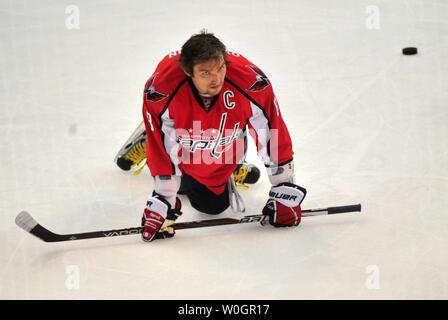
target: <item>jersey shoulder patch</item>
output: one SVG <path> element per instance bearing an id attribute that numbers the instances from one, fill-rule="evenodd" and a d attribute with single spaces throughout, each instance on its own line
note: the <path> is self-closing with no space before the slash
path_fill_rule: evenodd
<path id="1" fill-rule="evenodd" d="M 165 94 L 157 91 L 154 85 L 155 78 L 157 77 L 158 73 L 154 73 L 147 82 L 144 92 L 147 101 L 155 102 L 159 102 L 163 100 L 169 96 L 169 94 Z"/>
<path id="2" fill-rule="evenodd" d="M 247 67 L 251 69 L 256 75 L 255 77 L 256 79 L 255 81 L 250 88 L 246 89 L 247 91 L 252 92 L 257 92 L 262 91 L 267 88 L 270 84 L 267 78 L 267 77 L 257 66 L 253 65 L 247 65 Z"/>
<path id="3" fill-rule="evenodd" d="M 270 86 L 270 82 L 264 72 L 258 67 L 240 54 L 229 52 L 227 56 L 229 62 L 226 77 L 236 84 L 247 93 L 255 93 L 263 91 Z"/>
<path id="4" fill-rule="evenodd" d="M 176 88 L 186 77 L 185 73 L 179 68 L 179 64 L 176 57 L 178 52 L 167 54 L 164 58 L 158 65 L 155 71 L 147 81 L 145 86 L 144 93 L 145 100 L 149 102 L 157 103 L 167 99 L 173 92 Z"/>

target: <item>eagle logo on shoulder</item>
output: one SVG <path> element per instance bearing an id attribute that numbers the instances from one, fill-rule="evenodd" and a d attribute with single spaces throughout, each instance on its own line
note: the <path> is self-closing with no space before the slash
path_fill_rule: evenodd
<path id="1" fill-rule="evenodd" d="M 249 65 L 246 67 L 249 67 L 255 74 L 256 72 L 256 81 L 250 88 L 246 89 L 247 91 L 252 92 L 258 92 L 262 91 L 267 87 L 270 85 L 267 79 L 267 77 L 260 69 L 253 65 Z"/>
<path id="2" fill-rule="evenodd" d="M 147 87 L 144 91 L 145 95 L 146 93 L 146 98 L 148 101 L 157 102 L 161 101 L 167 97 L 168 97 L 168 95 L 157 92 L 153 84 L 155 79 L 158 74 L 159 73 L 156 73 L 150 78 L 149 83 Z"/>

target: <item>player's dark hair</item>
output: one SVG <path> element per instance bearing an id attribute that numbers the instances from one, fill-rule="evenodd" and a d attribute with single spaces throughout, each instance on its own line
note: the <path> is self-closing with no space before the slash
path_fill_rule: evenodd
<path id="1" fill-rule="evenodd" d="M 197 64 L 212 60 L 218 60 L 222 56 L 227 65 L 226 49 L 225 45 L 217 38 L 215 37 L 213 33 L 209 33 L 205 30 L 201 30 L 201 32 L 192 36 L 186 41 L 182 47 L 179 61 L 181 69 L 193 76 L 193 67 Z"/>

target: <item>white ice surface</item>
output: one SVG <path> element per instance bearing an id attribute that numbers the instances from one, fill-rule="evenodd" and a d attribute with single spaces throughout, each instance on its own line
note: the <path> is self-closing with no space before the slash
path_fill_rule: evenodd
<path id="1" fill-rule="evenodd" d="M 437 299 L 448 299 L 448 229 L 447 225 L 448 187 L 448 6 L 446 1 L 313 0 L 303 1 L 46 1 L 0 0 L 0 299 Z M 141 120 L 141 94 L 145 83 L 164 54 L 177 49 L 203 27 L 213 32 L 232 50 L 243 53 L 269 75 L 294 142 L 297 183 L 309 189 L 303 208 L 363 203 L 363 213 L 306 218 L 298 228 L 277 229 L 253 224 L 178 231 L 174 239 L 146 244 L 135 236 L 47 244 L 19 229 L 13 222 L 19 212 L 27 209 L 40 224 L 60 234 L 137 226 L 140 220 L 142 208 L 154 185 L 147 169 L 139 177 L 120 170 L 113 162 L 116 153 Z M 264 171 L 259 183 L 242 193 L 251 214 L 258 214 L 266 201 L 269 184 Z M 80 29 L 66 29 L 66 7 L 73 4 L 79 8 Z M 185 198 L 183 221 L 210 218 L 193 210 Z M 402 56 L 401 48 L 414 45 L 420 49 L 417 56 Z M 379 16 L 378 30 L 366 27 L 376 9 Z M 260 165 L 252 144 L 250 158 Z M 229 209 L 221 216 L 235 216 Z"/>

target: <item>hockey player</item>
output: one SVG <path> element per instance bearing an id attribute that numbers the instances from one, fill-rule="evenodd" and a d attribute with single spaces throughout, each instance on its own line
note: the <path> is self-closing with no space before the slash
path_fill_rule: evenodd
<path id="1" fill-rule="evenodd" d="M 207 214 L 219 214 L 230 206 L 239 211 L 244 211 L 244 205 L 235 184 L 253 183 L 258 180 L 260 170 L 244 161 L 247 144 L 247 131 L 252 136 L 266 168 L 269 179 L 272 185 L 267 202 L 262 212 L 269 217 L 269 223 L 275 227 L 298 226 L 301 220 L 301 205 L 307 190 L 295 184 L 292 143 L 269 79 L 258 67 L 238 53 L 227 52 L 224 44 L 211 33 L 203 32 L 193 35 L 182 47 L 181 51 L 170 53 L 161 61 L 145 85 L 142 110 L 145 129 L 136 135 L 136 141 L 146 141 L 146 158 L 151 174 L 155 179 L 155 189 L 147 201 L 142 220 L 145 229 L 141 236 L 144 241 L 173 237 L 175 232 L 171 226 L 181 214 L 181 202 L 177 194 L 185 194 L 194 208 Z M 123 157 L 115 160 L 124 170 L 134 163 L 128 155 L 127 160 Z"/>

